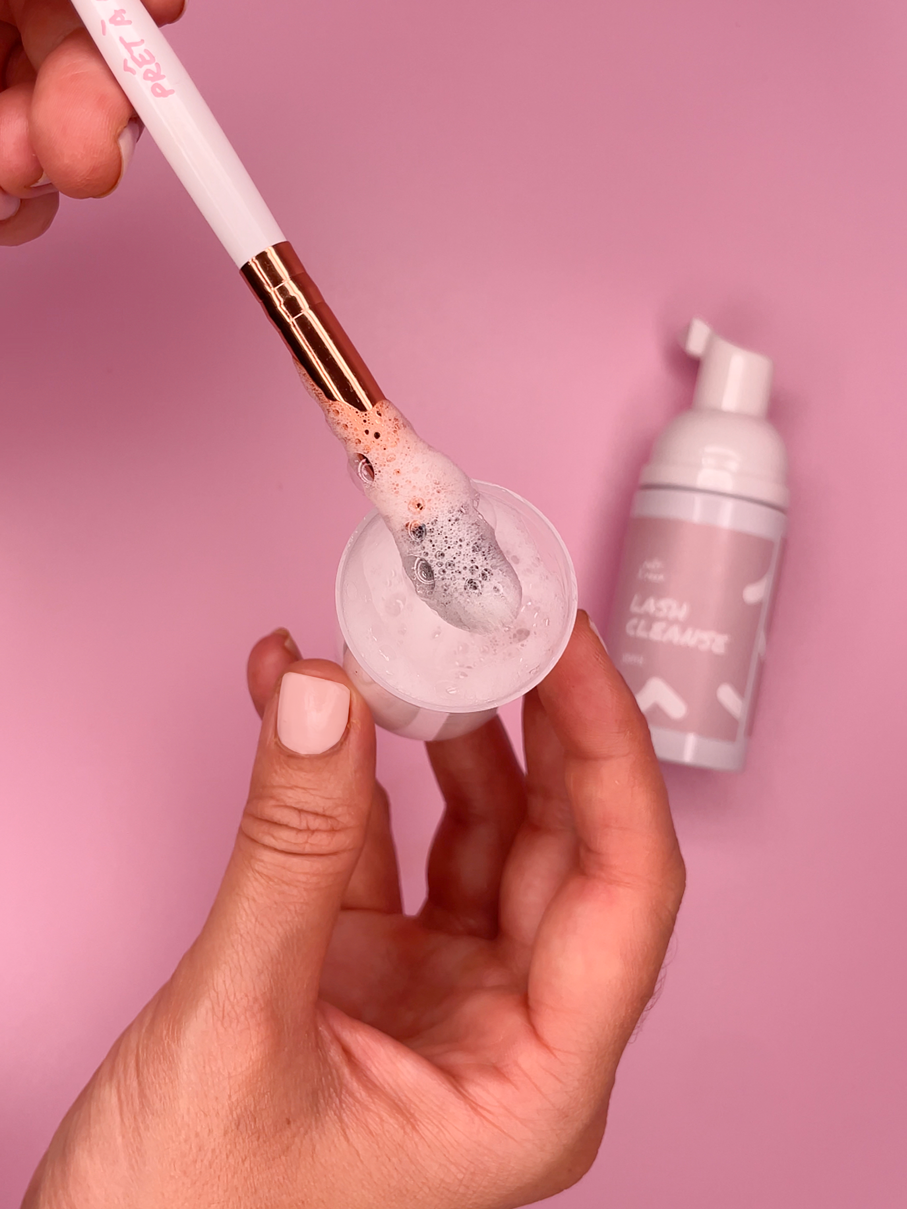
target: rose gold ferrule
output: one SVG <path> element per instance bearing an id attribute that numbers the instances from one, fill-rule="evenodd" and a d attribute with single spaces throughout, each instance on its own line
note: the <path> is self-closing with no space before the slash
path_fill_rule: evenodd
<path id="1" fill-rule="evenodd" d="M 360 411 L 368 411 L 385 397 L 363 361 L 288 242 L 283 242 L 262 251 L 242 266 L 241 271 L 271 320 L 283 338 L 302 371 L 310 391 L 317 399 L 342 402 Z"/>

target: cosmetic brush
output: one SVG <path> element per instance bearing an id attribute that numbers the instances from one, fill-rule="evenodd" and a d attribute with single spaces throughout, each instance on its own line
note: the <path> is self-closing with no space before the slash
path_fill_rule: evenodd
<path id="1" fill-rule="evenodd" d="M 389 402 L 293 250 L 191 78 L 140 0 L 71 0 L 85 26 L 138 115 L 288 346 L 304 385 L 323 410 L 330 427 L 343 444 L 365 492 L 391 530 L 405 570 L 417 594 L 444 620 L 467 631 L 489 632 L 512 624 L 519 611 L 522 593 L 518 577 L 498 545 L 492 528 L 479 509 L 478 495 L 470 479 L 451 460 L 422 441 L 399 410 Z"/>

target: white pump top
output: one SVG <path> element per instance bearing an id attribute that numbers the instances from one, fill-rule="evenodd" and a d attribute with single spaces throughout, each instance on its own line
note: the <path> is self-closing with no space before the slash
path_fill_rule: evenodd
<path id="1" fill-rule="evenodd" d="M 763 418 L 767 414 L 773 371 L 773 362 L 763 355 L 743 349 L 718 336 L 705 321 L 695 318 L 690 324 L 681 342 L 686 352 L 701 361 L 693 404 L 694 408 L 709 408 Z"/>
<path id="2" fill-rule="evenodd" d="M 769 358 L 721 339 L 702 319 L 694 319 L 679 339 L 684 350 L 701 361 L 692 408 L 678 415 L 657 438 L 648 464 L 643 469 L 640 482 L 643 487 L 663 486 L 696 489 L 758 501 L 780 509 L 786 508 L 789 494 L 786 482 L 787 458 L 782 438 L 766 419 L 774 365 Z"/>

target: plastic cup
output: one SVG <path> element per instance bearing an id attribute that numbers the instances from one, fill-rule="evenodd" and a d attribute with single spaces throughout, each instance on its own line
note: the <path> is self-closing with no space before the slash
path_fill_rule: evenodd
<path id="1" fill-rule="evenodd" d="M 557 628 L 546 635 L 545 658 L 522 665 L 501 656 L 500 670 L 502 677 L 495 695 L 463 703 L 451 702 L 449 686 L 425 676 L 418 692 L 404 691 L 389 672 L 375 639 L 373 623 L 380 617 L 376 603 L 387 581 L 386 575 L 399 569 L 399 555 L 391 542 L 385 565 L 375 566 L 375 558 L 366 554 L 377 535 L 373 527 L 385 525 L 378 512 L 370 512 L 354 531 L 343 553 L 337 573 L 335 598 L 342 643 L 342 665 L 370 706 L 377 724 L 390 732 L 423 741 L 450 738 L 470 732 L 494 716 L 499 707 L 524 695 L 544 678 L 559 659 L 572 632 L 577 606 L 577 586 L 571 558 L 558 532 L 541 512 L 520 496 L 500 486 L 476 482 L 482 512 L 493 526 L 501 512 L 509 510 L 508 523 L 518 525 L 531 539 L 562 600 L 555 619 Z M 438 619 L 439 629 L 448 624 Z M 406 645 L 405 634 L 399 641 Z"/>

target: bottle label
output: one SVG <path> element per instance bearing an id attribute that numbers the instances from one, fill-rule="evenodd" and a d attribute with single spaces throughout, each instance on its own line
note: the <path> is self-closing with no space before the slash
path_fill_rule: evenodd
<path id="1" fill-rule="evenodd" d="M 780 540 L 715 525 L 657 516 L 637 516 L 631 519 L 607 641 L 609 651 L 651 725 L 717 740 L 737 741 L 750 729 Z"/>

